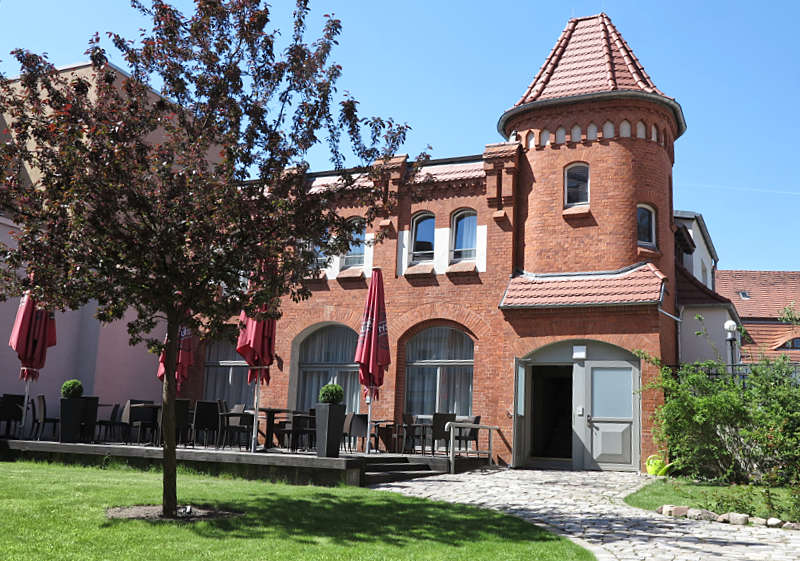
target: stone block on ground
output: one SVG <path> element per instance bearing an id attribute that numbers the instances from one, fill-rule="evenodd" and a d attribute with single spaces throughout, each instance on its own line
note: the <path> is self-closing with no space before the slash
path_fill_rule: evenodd
<path id="1" fill-rule="evenodd" d="M 791 530 L 800 531 L 800 523 L 794 522 L 787 522 L 781 527 L 784 529 Z"/>
<path id="2" fill-rule="evenodd" d="M 719 515 L 717 518 L 717 522 L 725 523 L 729 523 L 730 521 L 730 513 L 726 513 Z"/>
<path id="3" fill-rule="evenodd" d="M 774 528 L 778 528 L 783 526 L 783 521 L 775 517 L 770 517 L 766 522 L 767 527 Z"/>
<path id="4" fill-rule="evenodd" d="M 690 508 L 686 514 L 687 518 L 694 520 L 717 521 L 718 515 L 710 510 L 702 509 Z"/>
<path id="5" fill-rule="evenodd" d="M 749 522 L 750 524 L 754 525 L 765 526 L 767 523 L 767 519 L 759 517 L 750 517 Z"/>
<path id="6" fill-rule="evenodd" d="M 747 525 L 749 521 L 749 516 L 746 514 L 730 512 L 729 515 L 729 520 L 731 524 L 736 525 Z"/>

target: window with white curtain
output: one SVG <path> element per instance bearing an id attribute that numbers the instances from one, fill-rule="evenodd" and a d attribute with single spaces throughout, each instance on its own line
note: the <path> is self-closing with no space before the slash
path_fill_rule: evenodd
<path id="1" fill-rule="evenodd" d="M 351 242 L 348 252 L 342 257 L 341 264 L 342 269 L 349 267 L 362 267 L 364 263 L 365 243 L 365 225 L 363 221 L 364 220 L 356 219 L 353 221 L 360 226 L 360 230 L 355 233 Z"/>
<path id="2" fill-rule="evenodd" d="M 472 396 L 474 344 L 470 337 L 463 332 L 449 327 L 433 327 L 420 332 L 409 341 L 406 347 L 406 413 L 413 415 L 431 415 L 435 412 L 452 413 L 461 416 L 472 415 Z"/>
<path id="3" fill-rule="evenodd" d="M 477 219 L 476 212 L 470 209 L 465 209 L 454 214 L 451 235 L 451 252 L 450 261 L 455 262 L 463 260 L 474 260 L 476 256 L 477 224 Z"/>
<path id="4" fill-rule="evenodd" d="M 359 404 L 359 393 L 358 366 L 354 361 L 358 335 L 349 327 L 338 325 L 331 325 L 313 332 L 300 344 L 299 363 L 299 374 L 297 392 L 297 409 L 308 410 L 315 407 L 322 386 L 329 383 L 339 384 L 344 389 L 346 411 L 357 413 Z"/>
<path id="5" fill-rule="evenodd" d="M 249 407 L 253 407 L 254 387 L 247 384 L 248 370 L 247 364 L 237 352 L 234 345 L 227 341 L 215 341 L 206 343 L 206 355 L 203 394 L 203 400 L 225 400 L 230 406 L 241 403 Z"/>

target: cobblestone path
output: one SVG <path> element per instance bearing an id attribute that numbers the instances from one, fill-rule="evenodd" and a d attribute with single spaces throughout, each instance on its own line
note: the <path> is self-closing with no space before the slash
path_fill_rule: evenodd
<path id="1" fill-rule="evenodd" d="M 452 475 L 442 475 L 401 482 L 376 485 L 374 489 L 398 492 L 408 495 L 499 510 L 545 526 L 572 539 L 593 552 L 599 561 L 623 560 L 678 561 L 734 560 L 739 561 L 800 561 L 800 532 L 751 526 L 739 527 L 720 523 L 677 519 L 627 506 L 622 499 L 648 482 L 647 478 L 639 474 L 619 472 L 587 472 L 508 470 L 497 469 Z"/>

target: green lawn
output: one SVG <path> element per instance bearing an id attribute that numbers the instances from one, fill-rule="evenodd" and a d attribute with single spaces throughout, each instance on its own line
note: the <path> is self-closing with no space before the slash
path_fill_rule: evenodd
<path id="1" fill-rule="evenodd" d="M 105 507 L 160 503 L 161 473 L 116 468 L 106 469 L 25 462 L 0 462 L 0 549 L 3 561 L 27 561 L 36 559 L 137 561 L 154 560 L 289 560 L 294 561 L 347 559 L 368 560 L 414 559 L 483 560 L 593 560 L 593 555 L 572 543 L 518 519 L 490 511 L 350 487 L 329 488 L 293 486 L 188 474 L 178 474 L 178 503 L 204 504 L 244 513 L 244 516 L 191 523 L 106 519 Z"/>
<path id="2" fill-rule="evenodd" d="M 789 487 L 771 489 L 773 505 L 772 512 L 768 507 L 763 487 L 740 485 L 727 485 L 699 484 L 688 480 L 671 478 L 664 480 L 657 480 L 625 498 L 625 502 L 632 506 L 649 510 L 654 510 L 663 504 L 682 505 L 698 508 L 705 508 L 720 514 L 733 511 L 766 518 L 773 516 L 786 520 L 796 521 L 800 520 L 800 504 L 793 503 L 800 500 L 800 496 L 793 499 Z"/>

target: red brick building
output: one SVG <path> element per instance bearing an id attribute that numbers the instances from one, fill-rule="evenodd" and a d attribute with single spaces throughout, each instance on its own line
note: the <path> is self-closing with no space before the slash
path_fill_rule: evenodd
<path id="1" fill-rule="evenodd" d="M 324 278 L 312 282 L 313 297 L 299 304 L 286 300 L 278 323 L 277 360 L 270 386 L 262 388 L 261 401 L 279 407 L 308 408 L 322 384 L 334 380 L 346 388 L 348 410 L 366 412 L 352 359 L 372 266 L 383 268 L 392 362 L 373 413 L 377 418 L 401 419 L 404 413 L 427 416 L 439 411 L 481 417 L 481 422 L 501 427 L 497 460 L 516 466 L 548 466 L 575 469 L 639 469 L 654 451 L 651 415 L 661 396 L 645 387 L 659 374 L 654 366 L 639 360 L 631 351 L 642 350 L 672 365 L 677 361 L 676 227 L 672 204 L 673 143 L 686 129 L 680 105 L 657 88 L 606 14 L 570 20 L 547 59 L 521 98 L 499 117 L 498 130 L 507 142 L 486 145 L 480 154 L 428 162 L 412 186 L 406 180 L 405 158 L 393 159 L 390 188 L 396 190 L 400 203 L 396 214 L 365 229 L 365 244 L 355 245 L 347 256 L 330 256 Z M 212 345 L 207 356 L 206 379 L 231 380 L 225 360 L 235 358 L 230 349 Z M 333 172 L 311 175 L 320 186 L 336 178 Z M 358 219 L 363 209 L 342 207 L 340 212 Z M 387 234 L 381 244 L 371 244 L 378 229 Z M 694 251 L 688 240 L 681 252 Z"/>

